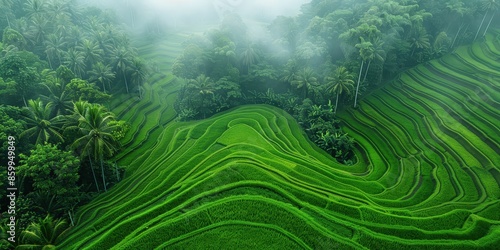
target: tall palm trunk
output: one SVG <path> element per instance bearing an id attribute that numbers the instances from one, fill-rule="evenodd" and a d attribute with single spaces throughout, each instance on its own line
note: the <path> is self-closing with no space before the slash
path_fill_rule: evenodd
<path id="1" fill-rule="evenodd" d="M 361 76 L 364 64 L 364 60 L 362 60 L 362 65 L 361 63 L 360 71 L 358 76 L 358 80 L 356 89 L 354 105 L 354 108 L 356 108 L 357 104 L 357 100 L 359 88 L 360 84 Z"/>
<path id="2" fill-rule="evenodd" d="M 363 82 L 366 80 L 367 74 L 369 70 L 370 66 L 372 60 L 371 59 L 368 63 L 367 68 L 365 71 L 364 78 L 363 77 Z"/>
<path id="3" fill-rule="evenodd" d="M 101 154 L 100 159 L 101 169 L 102 175 L 102 179 L 105 193 L 106 192 L 107 192 L 106 184 L 105 179 L 103 164 L 103 157 Z"/>
<path id="4" fill-rule="evenodd" d="M 493 13 L 485 30 L 483 36 L 483 38 L 486 34 L 493 19 L 496 13 L 496 11 L 494 12 Z"/>
<path id="5" fill-rule="evenodd" d="M 96 176 L 93 168 L 92 161 L 90 155 L 88 156 L 89 158 L 90 166 L 92 173 L 96 186 L 98 192 L 100 192 L 99 186 L 98 185 Z"/>
<path id="6" fill-rule="evenodd" d="M 334 110 L 334 114 L 336 114 L 337 109 L 338 105 L 339 95 L 341 93 L 337 92 L 336 101 Z"/>
<path id="7" fill-rule="evenodd" d="M 49 54 L 50 53 L 46 53 L 47 55 L 47 60 L 49 64 L 49 66 L 52 70 L 53 69 Z"/>
<path id="8" fill-rule="evenodd" d="M 486 12 L 478 29 L 476 34 L 474 38 L 475 41 L 482 27 L 484 21 L 488 12 L 487 10 Z"/>
<path id="9" fill-rule="evenodd" d="M 125 71 L 126 70 L 122 69 L 122 72 L 126 87 L 127 94 L 128 93 L 129 93 L 128 83 L 126 78 Z"/>
<path id="10" fill-rule="evenodd" d="M 459 28 L 456 34 L 450 47 L 450 49 L 453 48 L 457 38 L 458 38 L 458 36 L 460 32 L 464 26 L 466 24 L 462 23 Z"/>
<path id="11" fill-rule="evenodd" d="M 102 82 L 104 93 L 106 93 L 106 90 L 104 81 L 102 81 Z"/>

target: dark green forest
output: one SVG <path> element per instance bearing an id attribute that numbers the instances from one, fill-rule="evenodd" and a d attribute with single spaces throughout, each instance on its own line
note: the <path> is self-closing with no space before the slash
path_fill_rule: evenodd
<path id="1" fill-rule="evenodd" d="M 110 8 L 94 6 L 82 0 L 0 0 L 0 143 L 0 178 L 4 184 L 0 191 L 2 249 L 124 249 L 172 249 L 495 249 L 500 243 L 500 76 L 500 2 L 496 0 L 313 0 L 301 6 L 298 14 L 277 16 L 270 22 L 254 21 L 236 11 L 224 13 L 211 24 L 173 24 L 156 18 L 141 22 L 141 4 L 128 1 L 110 1 Z M 9 181 L 16 183 L 15 214 L 9 207 Z M 10 223 L 15 215 L 15 233 Z"/>

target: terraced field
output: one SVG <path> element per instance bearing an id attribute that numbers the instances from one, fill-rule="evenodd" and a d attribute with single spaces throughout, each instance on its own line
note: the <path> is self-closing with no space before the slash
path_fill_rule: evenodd
<path id="1" fill-rule="evenodd" d="M 346 130 L 357 140 L 356 151 L 357 163 L 353 166 L 344 166 L 337 163 L 308 140 L 292 117 L 280 109 L 263 105 L 242 106 L 205 120 L 186 123 L 170 122 L 171 108 L 162 106 L 171 102 L 159 90 L 166 86 L 165 94 L 176 90 L 166 76 L 148 87 L 151 93 L 140 100 L 128 100 L 116 109 L 128 110 L 118 113 L 141 126 L 124 139 L 137 149 L 123 153 L 120 164 L 129 164 L 126 178 L 77 213 L 77 225 L 60 248 L 79 249 L 221 249 L 497 249 L 500 245 L 500 46 L 497 32 L 488 36 L 487 42 L 479 42 L 469 47 L 461 47 L 454 53 L 410 70 L 360 102 L 359 108 L 341 114 Z M 156 109 L 149 103 L 159 103 L 161 107 Z M 143 116 L 158 117 L 153 122 Z"/>
<path id="2" fill-rule="evenodd" d="M 157 71 L 153 71 L 147 82 L 143 86 L 143 95 L 140 99 L 138 93 L 132 97 L 124 94 L 114 97 L 109 106 L 112 111 L 117 115 L 119 119 L 129 122 L 131 128 L 121 142 L 124 148 L 124 150 L 114 158 L 122 165 L 126 166 L 130 164 L 131 160 L 136 159 L 139 155 L 143 154 L 143 148 L 150 149 L 163 130 L 165 125 L 174 119 L 176 115 L 173 105 L 178 91 L 180 87 L 179 80 L 174 77 L 170 72 L 174 60 L 182 51 L 181 43 L 188 37 L 188 33 L 178 33 L 169 35 L 167 39 L 163 39 L 152 42 L 146 38 L 134 42 L 140 47 L 139 53 L 146 62 L 151 62 L 158 67 Z"/>

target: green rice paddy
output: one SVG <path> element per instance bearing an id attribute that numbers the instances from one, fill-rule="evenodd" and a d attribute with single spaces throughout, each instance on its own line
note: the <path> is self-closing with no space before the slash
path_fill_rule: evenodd
<path id="1" fill-rule="evenodd" d="M 349 109 L 340 115 L 345 129 L 356 141 L 356 163 L 352 166 L 341 165 L 309 141 L 293 118 L 281 109 L 264 105 L 241 106 L 205 120 L 181 123 L 172 121 L 176 114 L 172 107 L 179 85 L 169 73 L 152 75 L 142 99 L 123 97 L 110 105 L 120 118 L 130 122 L 132 128 L 123 140 L 124 150 L 116 159 L 120 165 L 128 165 L 125 179 L 78 211 L 76 217 L 77 225 L 62 244 L 60 249 L 222 249 L 497 249 L 500 245 L 500 47 L 497 31 L 488 35 L 486 41 L 459 48 L 453 53 L 410 70 L 361 101 L 358 109 Z M 141 52 L 145 58 L 163 58 L 166 72 L 173 56 L 181 50 L 173 35 L 161 45 L 144 46 Z M 158 57 L 155 46 L 168 46 Z"/>

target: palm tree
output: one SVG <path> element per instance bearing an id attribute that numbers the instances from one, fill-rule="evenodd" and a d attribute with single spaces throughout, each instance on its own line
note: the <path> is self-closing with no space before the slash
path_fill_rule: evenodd
<path id="1" fill-rule="evenodd" d="M 55 68 L 53 67 L 54 65 L 56 69 L 61 63 L 61 54 L 63 54 L 66 43 L 64 40 L 64 38 L 55 34 L 50 34 L 44 42 L 45 46 L 45 52 L 47 56 L 48 61 L 51 68 Z M 55 59 L 56 58 L 58 59 L 57 64 L 53 65 L 51 58 Z"/>
<path id="2" fill-rule="evenodd" d="M 336 69 L 334 75 L 327 77 L 327 87 L 326 91 L 332 94 L 336 94 L 336 101 L 335 106 L 334 113 L 336 113 L 338 105 L 339 96 L 344 92 L 350 94 L 352 86 L 354 85 L 353 76 L 344 66 L 341 66 Z"/>
<path id="3" fill-rule="evenodd" d="M 64 128 L 65 132 L 77 134 L 80 130 L 79 123 L 81 119 L 84 119 L 86 111 L 90 104 L 86 101 L 79 101 L 73 102 L 73 109 L 71 110 L 72 114 L 65 117 L 65 123 Z M 94 169 L 92 163 L 92 159 L 90 154 L 80 154 L 80 158 L 82 162 L 87 156 L 89 161 L 92 174 L 96 187 L 97 191 L 100 192 L 99 186 L 97 180 Z"/>
<path id="4" fill-rule="evenodd" d="M 187 87 L 197 92 L 203 96 L 210 94 L 214 94 L 215 89 L 214 82 L 208 77 L 203 74 L 194 79 L 191 79 L 188 84 Z"/>
<path id="5" fill-rule="evenodd" d="M 104 92 L 106 93 L 105 83 L 109 84 L 115 78 L 115 74 L 114 73 L 109 65 L 104 65 L 103 63 L 99 62 L 98 63 L 94 65 L 92 70 L 90 72 L 89 70 L 90 80 L 93 81 L 97 81 L 102 84 Z"/>
<path id="6" fill-rule="evenodd" d="M 319 84 L 316 77 L 314 77 L 314 71 L 310 68 L 305 68 L 301 70 L 295 75 L 295 76 L 294 80 L 290 83 L 295 86 L 296 86 L 297 89 L 303 89 L 304 93 L 304 99 L 308 98 L 308 92 Z"/>
<path id="7" fill-rule="evenodd" d="M 84 39 L 84 35 L 78 27 L 74 26 L 69 26 L 69 28 L 67 32 L 68 33 L 65 39 L 69 46 L 72 47 L 78 46 L 83 40 Z"/>
<path id="8" fill-rule="evenodd" d="M 76 50 L 72 48 L 71 48 L 65 53 L 64 58 L 65 59 L 64 64 L 74 72 L 77 76 L 81 77 L 85 67 L 85 58 L 82 52 Z"/>
<path id="9" fill-rule="evenodd" d="M 42 100 L 45 100 L 47 103 L 51 103 L 52 107 L 52 115 L 56 116 L 60 115 L 64 115 L 67 111 L 67 110 L 71 109 L 71 99 L 66 90 L 66 84 L 61 80 L 57 78 L 58 82 L 44 83 L 41 85 L 45 86 L 49 93 L 46 97 L 45 95 L 41 95 Z"/>
<path id="10" fill-rule="evenodd" d="M 62 136 L 59 132 L 62 124 L 62 120 L 60 116 L 51 117 L 52 107 L 53 103 L 47 103 L 45 106 L 42 101 L 38 100 L 28 100 L 28 114 L 25 118 L 27 122 L 29 128 L 22 133 L 21 132 L 21 136 L 27 135 L 30 137 L 36 135 L 36 139 L 35 144 L 41 144 L 50 140 L 58 142 L 63 142 L 64 140 Z"/>
<path id="11" fill-rule="evenodd" d="M 251 72 L 250 71 L 250 67 L 251 65 L 256 63 L 259 59 L 258 53 L 257 53 L 256 49 L 253 48 L 253 46 L 249 45 L 241 54 L 240 56 L 241 64 L 247 68 L 247 73 Z"/>
<path id="12" fill-rule="evenodd" d="M 482 4 L 482 8 L 486 10 L 485 16 L 484 15 L 483 20 L 484 22 L 484 16 L 485 18 L 488 11 L 493 11 L 493 13 L 483 34 L 483 36 L 485 36 L 493 19 L 496 14 L 496 12 L 500 7 L 500 1 L 498 0 L 484 0 Z M 480 27 L 479 30 L 481 27 L 480 25 Z M 476 36 L 477 38 L 477 33 Z M 482 23 L 481 24 L 482 26 Z"/>
<path id="13" fill-rule="evenodd" d="M 295 78 L 296 75 L 298 71 L 298 67 L 296 61 L 290 59 L 285 66 L 285 70 L 284 68 L 283 73 L 284 71 L 283 75 L 280 80 L 281 80 L 287 83 L 291 83 Z"/>
<path id="14" fill-rule="evenodd" d="M 92 165 L 92 161 L 96 162 L 100 162 L 104 190 L 107 192 L 103 163 L 105 157 L 112 156 L 116 151 L 119 145 L 112 133 L 112 131 L 116 130 L 118 125 L 111 125 L 110 122 L 115 120 L 113 114 L 109 112 L 102 106 L 98 104 L 87 104 L 82 107 L 75 107 L 75 114 L 80 116 L 78 120 L 78 126 L 80 133 L 83 136 L 74 141 L 72 147 L 81 149 L 81 156 L 84 157 L 88 156 Z"/>
<path id="15" fill-rule="evenodd" d="M 373 41 L 372 45 L 373 45 L 372 55 L 369 60 L 368 63 L 367 67 L 364 74 L 363 81 L 363 82 L 366 80 L 367 74 L 369 70 L 371 62 L 374 60 L 379 61 L 383 63 L 385 59 L 386 54 L 384 48 L 383 49 L 384 43 L 384 41 L 378 37 Z"/>
<path id="16" fill-rule="evenodd" d="M 61 241 L 63 236 L 65 235 L 69 228 L 65 220 L 63 219 L 58 219 L 56 220 L 49 215 L 48 214 L 45 218 L 38 223 L 33 223 L 25 230 L 21 234 L 20 245 L 15 248 L 18 249 L 52 249 Z"/>
<path id="17" fill-rule="evenodd" d="M 84 57 L 84 60 L 86 64 L 87 68 L 89 68 L 97 62 L 101 61 L 102 59 L 103 51 L 96 42 L 86 39 L 84 39 L 77 47 L 76 45 L 76 49 L 81 52 Z"/>
<path id="18" fill-rule="evenodd" d="M 70 9 L 69 2 L 67 1 L 62 1 L 57 0 L 53 1 L 49 1 L 47 7 L 47 11 L 50 15 L 53 20 L 67 20 L 70 18 L 70 14 L 69 9 Z"/>
<path id="19" fill-rule="evenodd" d="M 143 61 L 138 58 L 134 57 L 131 62 L 129 69 L 130 70 L 132 83 L 136 85 L 137 86 L 141 86 L 145 81 L 148 75 L 148 69 L 146 65 Z"/>
<path id="20" fill-rule="evenodd" d="M 110 51 L 111 53 L 113 48 L 112 45 L 113 41 L 112 40 L 109 36 L 106 35 L 104 31 L 102 31 L 102 25 L 100 29 L 92 29 L 93 37 L 92 37 L 98 45 L 100 49 L 104 52 L 104 55 L 109 55 Z"/>
<path id="21" fill-rule="evenodd" d="M 357 85 L 355 95 L 354 107 L 356 108 L 357 104 L 357 98 L 360 84 L 361 80 L 362 71 L 364 66 L 364 64 L 367 60 L 371 61 L 373 58 L 373 49 L 374 51 L 373 45 L 371 42 L 367 42 L 363 37 L 360 37 L 361 42 L 360 43 L 355 45 L 355 47 L 359 49 L 359 53 L 362 60 L 361 62 L 360 71 L 358 77 Z"/>
<path id="22" fill-rule="evenodd" d="M 113 52 L 114 64 L 117 71 L 121 71 L 124 81 L 126 88 L 127 93 L 129 93 L 128 83 L 126 75 L 126 72 L 130 63 L 131 59 L 130 52 L 126 48 L 120 47 L 122 48 L 118 48 Z"/>
<path id="23" fill-rule="evenodd" d="M 426 31 L 424 27 L 420 27 L 415 30 L 413 37 L 410 38 L 410 45 L 413 49 L 411 55 L 412 57 L 416 49 L 426 49 L 430 48 L 429 36 Z"/>
<path id="24" fill-rule="evenodd" d="M 0 0 L 0 11 L 4 14 L 1 16 L 5 17 L 6 20 L 8 25 L 8 28 L 11 28 L 11 25 L 9 17 L 10 16 L 14 18 L 16 18 L 15 17 L 12 12 L 12 8 L 11 7 L 13 3 L 13 0 Z"/>
<path id="25" fill-rule="evenodd" d="M 47 3 L 45 1 L 41 0 L 27 0 L 25 4 L 24 2 L 24 11 L 26 11 L 29 17 L 35 16 L 36 15 L 40 15 L 46 12 Z"/>
<path id="26" fill-rule="evenodd" d="M 49 30 L 50 25 L 49 21 L 44 17 L 46 16 L 38 15 L 34 15 L 31 20 L 31 24 L 30 29 L 31 29 L 30 38 L 33 44 L 38 45 L 43 44 L 50 29 Z"/>

